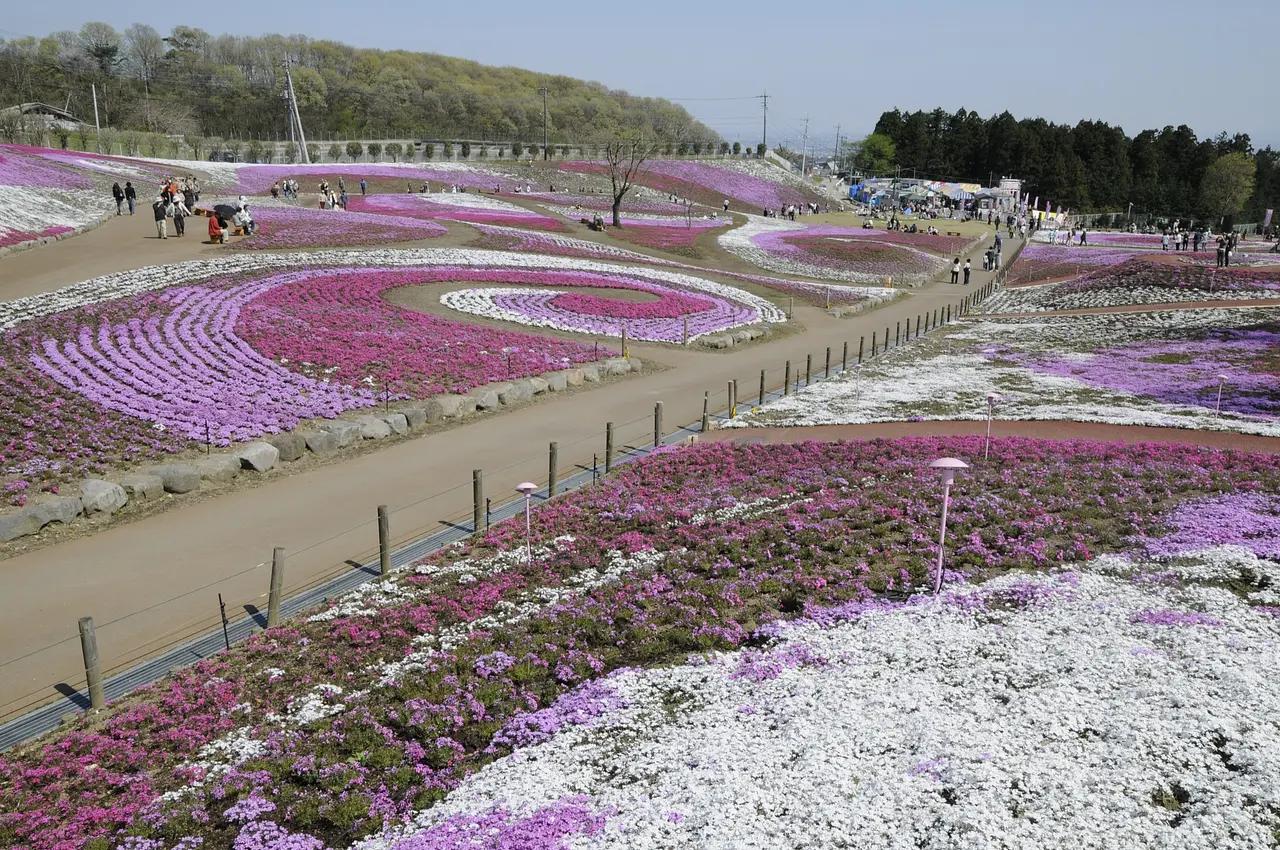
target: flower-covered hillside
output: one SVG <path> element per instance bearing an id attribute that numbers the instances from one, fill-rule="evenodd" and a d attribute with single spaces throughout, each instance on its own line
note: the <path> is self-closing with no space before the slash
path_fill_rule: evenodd
<path id="1" fill-rule="evenodd" d="M 942 804 L 898 807 L 893 798 L 962 806 L 970 833 L 996 836 L 1022 809 L 1047 830 L 1097 806 L 1097 825 L 1123 823 L 1139 844 L 1169 826 L 1168 796 L 1223 846 L 1241 847 L 1274 821 L 1274 765 L 1249 755 L 1273 746 L 1269 725 L 1206 717 L 1204 708 L 1243 699 L 1242 719 L 1273 697 L 1268 668 L 1276 637 L 1274 530 L 1257 533 L 1253 518 L 1277 509 L 1270 501 L 1242 512 L 1230 502 L 1280 491 L 1277 457 L 1178 447 L 997 440 L 986 463 L 980 439 L 964 438 L 780 446 L 708 444 L 660 453 L 534 512 L 528 555 L 522 520 L 498 525 L 473 545 L 461 544 L 179 674 L 104 717 L 72 726 L 0 760 L 0 838 L 29 848 L 275 848 L 434 848 L 625 847 L 634 833 L 652 835 L 651 846 L 737 846 L 723 794 L 752 801 L 739 815 L 742 830 L 822 838 L 857 823 L 874 835 L 904 830 L 913 841 L 942 840 L 961 828 Z M 945 601 L 925 604 L 908 596 L 929 584 L 942 486 L 926 465 L 944 454 L 973 463 L 952 490 Z M 1205 568 L 1184 560 L 1148 565 L 1149 549 L 1186 533 L 1188 500 L 1217 503 L 1217 527 L 1203 544 L 1236 547 Z M 1243 782 L 1260 802 L 1233 815 L 1234 838 L 1197 803 L 1224 799 Z M 813 741 L 800 707 L 845 742 L 838 755 Z M 761 772 L 740 771 L 742 752 L 758 753 Z M 1136 553 L 1131 565 L 1094 557 L 1119 550 Z M 1108 783 L 1075 781 L 1106 766 Z M 607 737 L 574 737 L 599 721 Z M 1156 698 L 1166 701 L 1161 712 L 1138 712 Z M 1062 715 L 1075 725 L 1035 724 Z"/>

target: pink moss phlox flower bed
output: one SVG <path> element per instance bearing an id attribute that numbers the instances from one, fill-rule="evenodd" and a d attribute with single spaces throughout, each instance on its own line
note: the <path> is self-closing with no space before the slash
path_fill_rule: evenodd
<path id="1" fill-rule="evenodd" d="M 1112 248 L 1083 248 L 1069 246 L 1032 243 L 1026 245 L 1009 273 L 1008 281 L 1014 285 L 1074 276 L 1096 271 L 1098 267 L 1113 267 L 1137 258 L 1141 254 L 1130 249 Z"/>
<path id="2" fill-rule="evenodd" d="M 865 230 L 861 228 L 834 228 L 828 228 L 833 231 L 841 231 L 837 234 L 814 234 L 818 235 L 837 235 L 841 238 L 859 239 L 895 245 L 905 246 L 951 257 L 960 256 L 964 259 L 964 252 L 976 239 L 971 236 L 950 236 L 887 230 L 880 228 Z M 828 226 L 814 226 L 826 229 Z"/>
<path id="3" fill-rule="evenodd" d="M 478 769 L 566 724 L 589 723 L 610 703 L 608 678 L 614 671 L 684 663 L 692 655 L 743 648 L 791 620 L 836 622 L 894 604 L 882 595 L 914 592 L 928 583 L 942 486 L 926 465 L 938 456 L 957 456 L 973 464 L 952 488 L 946 571 L 950 582 L 1077 563 L 1179 531 L 1179 509 L 1188 499 L 1280 492 L 1280 460 L 1275 456 L 1177 446 L 995 439 L 988 463 L 979 437 L 785 445 L 704 444 L 659 453 L 533 512 L 531 563 L 526 562 L 524 520 L 501 523 L 472 544 L 461 544 L 333 604 L 328 610 L 258 635 L 214 661 L 199 662 L 97 718 L 83 718 L 0 758 L 0 837 L 29 850 L 97 847 L 342 848 L 435 805 Z M 603 828 L 596 800 L 567 797 L 538 810 L 513 813 L 497 807 L 477 820 L 453 815 L 393 839 L 401 850 L 554 848 Z M 769 656 L 745 655 L 736 675 L 766 682 L 783 670 L 825 663 L 801 647 Z M 1044 604 L 1046 589 L 1012 587 L 994 599 L 964 602 L 975 617 Z M 1151 628 L 1179 628 L 1176 616 L 1151 608 Z M 1220 522 L 1248 520 L 1250 508 L 1220 511 Z M 590 681 L 600 685 L 563 704 L 557 700 Z"/>
<path id="4" fill-rule="evenodd" d="M 1232 292 L 1257 291 L 1260 298 L 1280 297 L 1280 268 L 1209 268 L 1192 265 L 1174 265 L 1136 258 L 1118 265 L 1094 270 L 1074 280 L 1065 282 L 1057 287 L 1057 291 L 1066 295 L 1106 290 L 1147 287 L 1204 292 L 1207 301 L 1210 292 Z"/>
<path id="5" fill-rule="evenodd" d="M 752 242 L 760 249 L 780 259 L 821 266 L 840 272 L 847 272 L 874 277 L 893 276 L 898 278 L 929 275 L 940 268 L 940 261 L 932 255 L 912 248 L 860 237 L 850 230 L 813 224 L 800 231 L 783 231 L 765 232 L 752 237 Z"/>
<path id="6" fill-rule="evenodd" d="M 282 275 L 272 279 L 281 282 L 240 310 L 235 332 L 258 353 L 298 370 L 342 385 L 382 387 L 385 380 L 393 394 L 423 397 L 444 391 L 461 392 L 489 382 L 538 374 L 594 359 L 593 346 L 510 331 L 474 326 L 392 305 L 382 296 L 389 289 L 446 282 L 506 284 L 525 282 L 562 285 L 574 276 L 559 272 L 443 266 L 412 269 L 329 269 L 306 275 Z"/>
<path id="7" fill-rule="evenodd" d="M 803 205 L 810 199 L 801 192 L 774 182 L 726 168 L 700 162 L 656 160 L 645 164 L 643 171 L 635 178 L 638 184 L 664 193 L 675 194 L 706 206 L 719 207 L 725 198 L 746 205 L 754 210 L 766 208 L 779 209 L 788 204 Z M 601 176 L 608 176 L 608 166 L 602 162 L 566 162 L 559 165 L 562 171 Z"/>
<path id="8" fill-rule="evenodd" d="M 563 232 L 568 229 L 560 220 L 518 206 L 502 199 L 476 193 L 450 193 L 414 194 L 405 193 L 401 195 L 384 194 L 350 198 L 349 210 L 431 220 L 436 219 L 512 227 L 520 227 L 555 232 Z"/>
<path id="9" fill-rule="evenodd" d="M 9 230 L 0 224 L 0 247 L 7 247 L 21 243 L 47 237 L 55 236 L 62 233 L 72 232 L 74 228 L 63 226 L 51 226 L 37 233 L 33 233 L 15 230 Z"/>
<path id="10" fill-rule="evenodd" d="M 693 249 L 698 236 L 713 229 L 732 223 L 730 219 L 709 219 L 696 217 L 688 221 L 676 218 L 644 218 L 636 216 L 621 216 L 622 228 L 609 228 L 608 233 L 615 238 L 630 243 L 661 250 L 672 250 Z"/>
<path id="11" fill-rule="evenodd" d="M 488 190 L 502 177 L 477 167 L 460 164 L 456 167 L 433 167 L 429 164 L 408 165 L 350 163 L 327 163 L 321 164 L 245 165 L 238 168 L 238 181 L 233 191 L 246 194 L 259 194 L 267 192 L 275 182 L 290 179 L 298 180 L 300 191 L 305 193 L 314 192 L 321 181 L 327 181 L 333 190 L 337 192 L 339 178 L 343 178 L 348 193 L 357 197 L 360 193 L 359 183 L 362 178 L 368 181 L 381 180 L 412 185 L 415 191 L 425 182 L 431 182 L 436 189 L 441 184 Z"/>
<path id="12" fill-rule="evenodd" d="M 995 348 L 983 356 L 993 359 L 1005 358 L 1045 373 L 1076 379 L 1094 386 L 1150 397 L 1164 403 L 1214 409 L 1222 386 L 1221 410 L 1273 420 L 1280 418 L 1280 325 L 1273 324 L 1249 328 L 1220 328 L 1198 331 L 1193 337 L 1182 340 L 1134 343 L 1098 348 L 1087 356 L 1045 353 L 1025 354 Z"/>
<path id="13" fill-rule="evenodd" d="M 1280 493 L 1262 491 L 1232 493 L 1187 501 L 1178 505 L 1165 521 L 1172 531 L 1165 535 L 1139 540 L 1147 553 L 1158 556 L 1176 556 L 1203 549 L 1207 546 L 1230 545 L 1244 547 L 1260 558 L 1280 561 Z"/>
<path id="14" fill-rule="evenodd" d="M 53 163 L 39 156 L 43 149 L 6 145 L 0 145 L 0 186 L 12 186 L 30 188 L 45 188 L 84 189 L 93 187 L 93 181 L 88 177 L 72 169 Z"/>
<path id="15" fill-rule="evenodd" d="M 231 242 L 233 248 L 249 250 L 273 250 L 278 249 L 370 246 L 413 241 L 440 236 L 447 232 L 446 228 L 432 222 L 405 216 L 375 214 L 351 211 L 280 207 L 255 207 L 250 203 L 251 214 L 260 229 L 253 236 Z"/>

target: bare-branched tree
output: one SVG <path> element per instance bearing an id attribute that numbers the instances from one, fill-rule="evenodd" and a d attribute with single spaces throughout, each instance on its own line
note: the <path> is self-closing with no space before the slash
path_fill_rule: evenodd
<path id="1" fill-rule="evenodd" d="M 623 200 L 635 184 L 638 178 L 643 173 L 645 163 L 657 154 L 658 148 L 654 143 L 647 141 L 642 133 L 622 135 L 612 138 L 603 145 L 602 152 L 607 164 L 612 188 L 612 222 L 614 227 L 620 227 L 620 211 Z"/>

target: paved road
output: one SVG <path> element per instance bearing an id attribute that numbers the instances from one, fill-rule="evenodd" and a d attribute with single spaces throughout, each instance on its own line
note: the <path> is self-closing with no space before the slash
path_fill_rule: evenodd
<path id="1" fill-rule="evenodd" d="M 226 598 L 230 615 L 242 614 L 245 603 L 265 606 L 269 555 L 275 545 L 288 549 L 286 588 L 298 589 L 348 568 L 348 562 L 368 557 L 376 544 L 375 505 L 390 505 L 393 537 L 401 541 L 438 529 L 445 521 L 470 521 L 472 468 L 485 469 L 486 494 L 500 502 L 521 480 L 546 481 L 548 442 L 558 441 L 561 469 L 592 462 L 592 452 L 603 454 L 605 421 L 619 422 L 618 443 L 639 445 L 651 440 L 654 402 L 664 401 L 667 431 L 700 418 L 704 390 L 715 392 L 723 406 L 727 381 L 737 378 L 743 399 L 756 395 L 760 369 L 770 369 L 770 387 L 780 386 L 784 360 L 803 371 L 806 354 L 813 354 L 816 374 L 830 345 L 836 362 L 846 339 L 856 353 L 858 338 L 956 302 L 989 278 L 979 271 L 969 289 L 937 283 L 883 308 L 849 319 L 836 319 L 815 308 L 796 306 L 796 317 L 808 330 L 727 354 L 636 345 L 632 353 L 672 367 L 391 446 L 374 453 L 192 505 L 0 562 L 0 720 L 20 714 L 84 682 L 75 621 L 86 614 L 95 617 L 106 672 L 133 664 L 178 639 L 217 626 L 217 594 Z M 111 231 L 134 225 L 116 223 L 52 249 L 75 252 Z M 7 278 L 16 256 L 0 267 Z"/>

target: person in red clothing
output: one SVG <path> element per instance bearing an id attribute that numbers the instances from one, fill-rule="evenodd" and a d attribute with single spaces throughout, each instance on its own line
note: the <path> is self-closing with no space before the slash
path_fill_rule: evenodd
<path id="1" fill-rule="evenodd" d="M 225 240 L 225 232 L 217 215 L 212 213 L 209 217 L 208 233 L 211 244 L 224 244 Z"/>

